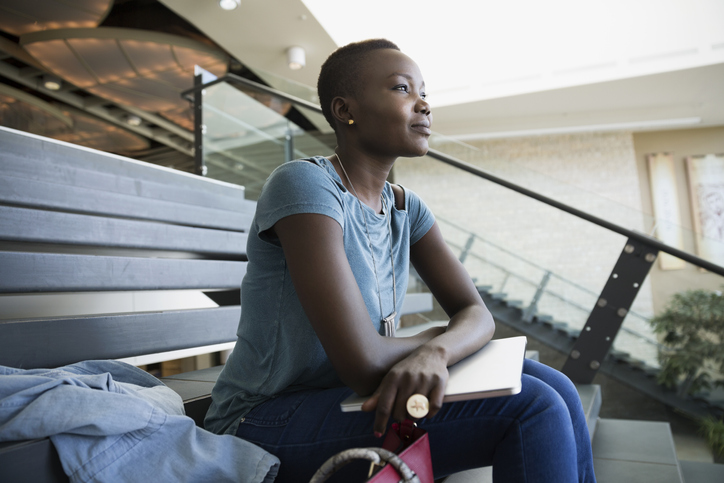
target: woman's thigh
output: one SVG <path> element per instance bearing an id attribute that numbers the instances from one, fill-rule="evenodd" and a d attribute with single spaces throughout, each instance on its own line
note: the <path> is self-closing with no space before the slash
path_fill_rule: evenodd
<path id="1" fill-rule="evenodd" d="M 563 399 L 551 386 L 533 376 L 524 373 L 522 377 L 522 390 L 518 395 L 444 404 L 441 410 L 434 418 L 423 421 L 420 425 L 429 433 L 435 476 L 442 476 L 472 468 L 493 465 L 495 481 L 516 482 L 578 482 L 575 439 L 569 412 Z"/>
<path id="2" fill-rule="evenodd" d="M 374 436 L 373 431 L 374 413 L 358 412 L 341 413 L 340 403 L 353 392 L 347 388 L 335 388 L 324 390 L 309 390 L 278 396 L 256 407 L 242 420 L 237 432 L 237 436 L 258 445 L 278 457 L 281 462 L 280 471 L 275 482 L 307 482 L 314 473 L 328 458 L 342 450 L 351 448 L 381 446 L 383 440 Z M 331 481 L 364 481 L 366 474 L 365 465 L 361 463 L 350 467 Z M 354 474 L 362 476 L 355 480 Z"/>
<path id="3" fill-rule="evenodd" d="M 524 373 L 522 393 L 512 396 L 444 404 L 442 409 L 435 417 L 420 423 L 429 433 L 435 473 L 438 477 L 466 469 L 495 464 L 496 477 L 508 481 L 575 481 L 576 453 L 570 415 L 562 398 L 552 387 L 536 377 Z M 380 446 L 383 440 L 373 436 L 374 413 L 359 412 L 341 413 L 340 404 L 352 391 L 346 388 L 304 391 L 276 397 L 252 410 L 240 424 L 237 436 L 257 444 L 281 459 L 281 467 L 277 481 L 306 481 L 326 459 L 344 449 L 356 447 Z M 337 481 L 356 481 L 353 474 L 362 482 L 366 473 L 362 464 L 348 469 Z"/>

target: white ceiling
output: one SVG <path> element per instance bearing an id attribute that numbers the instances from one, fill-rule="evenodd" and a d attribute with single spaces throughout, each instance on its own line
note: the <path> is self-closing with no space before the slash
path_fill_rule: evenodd
<path id="1" fill-rule="evenodd" d="M 710 0 L 647 0 L 634 4 L 620 0 L 591 2 L 599 5 L 598 10 L 586 13 L 586 20 L 610 11 L 633 15 L 618 26 L 605 23 L 594 32 L 596 50 L 607 43 L 618 45 L 628 59 L 605 63 L 598 49 L 589 62 L 602 69 L 577 70 L 585 53 L 578 52 L 567 66 L 559 60 L 547 67 L 548 74 L 540 76 L 546 82 L 487 82 L 494 88 L 476 96 L 484 99 L 437 107 L 432 83 L 428 82 L 434 116 L 434 129 L 444 134 L 467 138 L 518 135 L 527 133 L 617 129 L 634 130 L 656 130 L 668 128 L 724 125 L 724 41 L 724 29 L 711 27 L 715 12 L 706 10 L 707 5 L 724 5 Z M 322 62 L 338 45 L 301 0 L 242 0 L 240 8 L 230 12 L 221 11 L 216 0 L 159 0 L 189 21 L 231 54 L 253 69 L 261 69 L 313 87 Z M 425 52 L 436 48 L 434 33 L 442 27 L 436 23 L 436 14 L 416 5 L 413 10 L 423 12 L 425 21 L 417 22 L 412 13 L 406 23 L 418 27 L 419 35 L 407 49 L 404 42 L 388 35 L 429 70 Z M 368 2 L 336 0 L 334 10 L 363 5 L 365 9 L 351 10 L 350 21 L 332 21 L 335 40 L 347 29 L 365 37 L 378 35 L 383 21 L 371 22 L 359 12 L 375 7 Z M 546 24 L 537 12 L 525 11 L 518 16 L 526 21 L 510 25 L 510 36 L 522 36 L 533 53 L 541 36 L 529 30 L 538 23 Z M 444 54 L 456 64 L 478 64 L 482 56 L 464 43 Z M 292 45 L 302 46 L 307 51 L 307 65 L 303 70 L 293 71 L 286 66 L 285 50 Z M 667 16 L 637 23 L 642 6 L 664 10 Z M 641 45 L 636 46 L 617 40 L 628 32 L 640 32 Z M 485 29 L 495 27 L 495 17 L 481 19 L 478 31 L 482 36 Z M 467 13 L 446 1 L 447 9 L 469 24 Z M 557 35 L 557 42 L 580 43 L 576 36 Z M 594 27 L 584 21 L 574 29 L 577 36 Z M 508 9 L 507 16 L 515 20 L 516 9 Z M 528 25 L 529 35 L 520 35 L 521 27 Z M 458 32 L 442 32 L 456 41 Z M 513 74 L 497 72 L 496 77 L 509 78 Z M 438 99 L 444 101 L 445 89 L 439 89 Z M 678 20 L 681 28 L 673 29 L 669 23 Z M 621 66 L 614 74 L 611 66 Z M 317 0 L 306 0 L 313 6 Z"/>

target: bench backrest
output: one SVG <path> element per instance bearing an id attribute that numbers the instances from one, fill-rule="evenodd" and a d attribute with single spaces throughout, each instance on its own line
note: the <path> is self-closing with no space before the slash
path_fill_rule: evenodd
<path id="1" fill-rule="evenodd" d="M 246 235 L 256 203 L 245 199 L 242 187 L 0 127 L 0 365 L 26 368 L 54 367 L 87 359 L 122 358 L 234 341 L 241 308 L 238 301 L 233 305 L 199 309 L 69 315 L 13 316 L 9 307 L 18 295 L 116 292 L 196 290 L 237 294 L 245 271 Z"/>

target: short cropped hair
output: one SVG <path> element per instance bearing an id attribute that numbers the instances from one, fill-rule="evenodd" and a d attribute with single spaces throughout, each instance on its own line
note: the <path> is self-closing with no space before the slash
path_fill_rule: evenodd
<path id="1" fill-rule="evenodd" d="M 335 121 L 331 111 L 331 101 L 338 96 L 345 97 L 350 96 L 354 97 L 359 91 L 361 86 L 359 75 L 361 63 L 366 55 L 375 50 L 386 49 L 400 50 L 397 45 L 387 39 L 370 39 L 349 44 L 339 48 L 330 55 L 323 64 L 318 78 L 317 89 L 319 98 L 324 116 L 332 128 L 336 131 Z"/>

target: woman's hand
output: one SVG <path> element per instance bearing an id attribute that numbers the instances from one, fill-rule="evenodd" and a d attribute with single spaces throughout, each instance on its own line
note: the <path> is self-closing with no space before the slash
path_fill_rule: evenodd
<path id="1" fill-rule="evenodd" d="M 427 397 L 429 401 L 429 412 L 427 417 L 433 417 L 441 408 L 448 378 L 447 361 L 444 350 L 427 345 L 423 345 L 408 356 L 393 366 L 384 378 L 378 388 L 362 406 L 363 411 L 376 411 L 374 426 L 375 435 L 380 436 L 385 432 L 389 418 L 399 421 L 409 418 L 406 407 L 407 400 L 414 394 L 421 394 Z"/>

